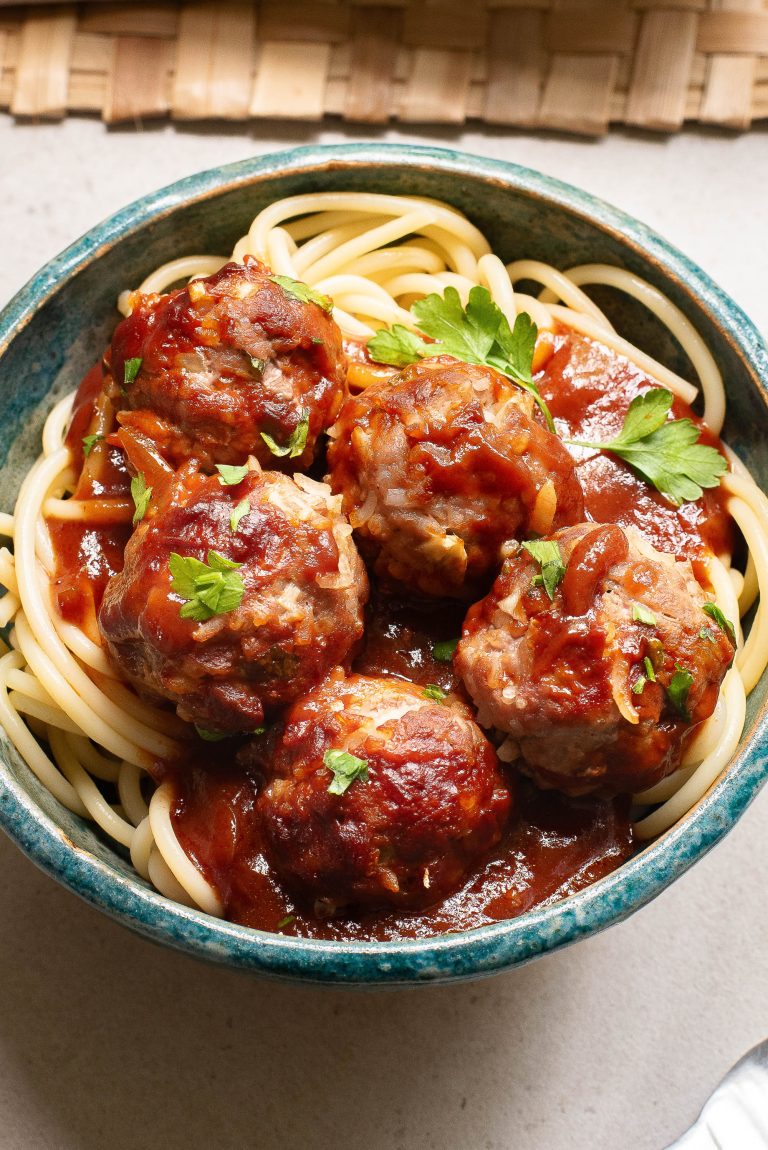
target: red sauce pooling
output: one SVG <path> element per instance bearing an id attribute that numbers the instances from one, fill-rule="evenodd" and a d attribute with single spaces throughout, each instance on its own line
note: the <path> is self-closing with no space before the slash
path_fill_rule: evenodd
<path id="1" fill-rule="evenodd" d="M 53 587 L 60 612 L 64 618 L 88 631 L 93 629 L 95 619 L 108 579 L 123 567 L 123 553 L 131 531 L 129 525 L 48 518 L 47 522 L 56 558 L 56 571 Z M 130 499 L 130 478 L 121 449 L 104 444 L 97 473 L 82 471 L 74 496 L 79 499 Z M 73 415 L 66 439 L 78 466 L 84 461 L 83 440 L 92 425 L 94 404 L 102 384 L 102 370 L 97 364 L 85 377 L 79 388 L 74 402 Z"/>
<path id="2" fill-rule="evenodd" d="M 541 793 L 528 783 L 522 783 L 520 808 L 501 843 L 482 867 L 459 890 L 424 913 L 384 912 L 318 920 L 308 907 L 297 904 L 284 891 L 264 857 L 253 810 L 260 783 L 258 777 L 232 766 L 232 753 L 216 743 L 214 752 L 219 764 L 202 766 L 186 764 L 175 771 L 179 797 L 174 813 L 174 825 L 179 841 L 224 899 L 227 918 L 260 929 L 313 938 L 362 941 L 428 937 L 450 931 L 458 931 L 517 916 L 532 907 L 568 896 L 616 868 L 631 855 L 632 843 L 627 800 L 568 799 L 553 792 Z M 457 635 L 460 619 L 455 601 L 432 602 L 429 614 L 421 614 L 422 602 L 375 598 L 367 617 L 366 645 L 353 666 L 356 671 L 393 674 L 420 683 L 436 683 L 464 694 L 449 665 L 434 660 L 433 644 Z"/>
<path id="3" fill-rule="evenodd" d="M 253 808 L 261 779 L 234 763 L 238 739 L 203 745 L 195 741 L 184 764 L 158 764 L 158 776 L 175 778 L 178 791 L 173 823 L 181 844 L 222 896 L 227 918 L 253 927 L 307 937 L 362 940 L 425 937 L 513 917 L 533 907 L 566 897 L 615 869 L 630 856 L 633 846 L 626 800 L 571 799 L 522 783 L 520 809 L 498 849 L 461 889 L 427 912 L 416 914 L 385 913 L 321 921 L 293 903 L 277 881 L 263 855 Z M 577 469 L 590 519 L 635 526 L 659 549 L 696 560 L 733 549 L 733 527 L 719 492 L 706 492 L 701 501 L 675 509 L 613 456 L 584 453 Z M 554 351 L 536 380 L 564 436 L 602 441 L 618 433 L 630 401 L 652 383 L 642 372 L 600 345 L 576 334 L 561 332 L 554 338 Z M 365 645 L 355 662 L 355 670 L 375 674 L 385 673 L 464 694 L 449 664 L 434 659 L 433 644 L 459 636 L 463 607 L 454 601 L 390 600 L 374 595 L 368 613 Z M 59 522 L 49 523 L 57 560 L 56 589 L 60 609 L 67 618 L 80 624 L 98 608 L 108 577 L 120 569 L 129 527 Z M 130 478 L 119 447 L 104 449 L 97 480 L 79 488 L 76 496 L 127 497 Z M 77 458 L 82 455 L 82 437 L 88 433 L 102 374 L 97 366 L 85 379 L 79 392 L 68 440 Z M 359 348 L 347 347 L 364 383 L 378 369 Z M 686 404 L 675 401 L 674 416 L 696 418 Z M 703 440 L 717 446 L 720 440 L 705 430 Z"/>
<path id="4" fill-rule="evenodd" d="M 570 449 L 584 458 L 575 467 L 583 490 L 587 515 L 595 521 L 636 527 L 659 550 L 693 560 L 702 559 L 709 553 L 731 553 L 733 546 L 733 526 L 720 489 L 707 490 L 700 501 L 675 508 L 619 459 L 608 454 L 594 454 L 582 449 Z M 600 344 L 572 332 L 559 332 L 554 339 L 554 352 L 535 380 L 554 417 L 559 434 L 565 437 L 589 441 L 605 441 L 618 434 L 631 401 L 654 384 L 642 371 Z M 703 429 L 702 442 L 720 448 L 720 440 L 704 427 L 688 405 L 676 398 L 672 410 L 675 418 L 690 418 Z"/>

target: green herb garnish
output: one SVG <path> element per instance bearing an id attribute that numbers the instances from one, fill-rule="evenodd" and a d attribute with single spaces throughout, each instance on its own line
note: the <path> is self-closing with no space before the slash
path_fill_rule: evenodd
<path id="1" fill-rule="evenodd" d="M 647 680 L 646 676 L 641 673 L 635 682 L 632 687 L 632 693 L 639 696 L 643 693 Z"/>
<path id="2" fill-rule="evenodd" d="M 455 638 L 435 643 L 432 649 L 432 654 L 434 659 L 439 662 L 451 663 L 459 642 L 459 638 Z"/>
<path id="3" fill-rule="evenodd" d="M 556 589 L 564 577 L 566 568 L 557 542 L 541 540 L 522 542 L 522 548 L 541 566 L 541 573 L 533 579 L 533 583 L 537 586 L 543 586 L 548 596 L 552 601 Z"/>
<path id="4" fill-rule="evenodd" d="M 208 550 L 207 564 L 193 557 L 183 557 L 176 553 L 171 553 L 169 565 L 172 576 L 171 586 L 173 591 L 186 601 L 180 612 L 180 617 L 202 622 L 215 616 L 231 612 L 239 606 L 244 594 L 243 579 L 238 570 L 242 565 L 228 560 L 217 552 Z"/>
<path id="5" fill-rule="evenodd" d="M 267 361 L 266 360 L 253 357 L 249 357 L 250 362 L 253 369 L 257 374 L 261 375 L 265 369 Z"/>
<path id="6" fill-rule="evenodd" d="M 133 525 L 135 525 L 144 518 L 149 505 L 152 493 L 152 487 L 147 485 L 143 472 L 139 472 L 136 476 L 132 478 L 130 486 L 130 492 L 135 506 L 135 510 L 132 521 Z"/>
<path id="7" fill-rule="evenodd" d="M 638 622 L 652 626 L 657 626 L 657 619 L 653 612 L 649 610 L 646 606 L 640 603 L 634 603 L 632 609 L 632 620 Z"/>
<path id="8" fill-rule="evenodd" d="M 656 682 L 656 674 L 654 666 L 651 660 L 648 656 L 645 656 L 643 662 L 646 679 L 651 682 Z"/>
<path id="9" fill-rule="evenodd" d="M 328 792 L 337 795 L 343 795 L 353 782 L 359 779 L 366 784 L 368 780 L 368 764 L 366 760 L 357 757 L 345 751 L 335 750 L 329 750 L 324 753 L 323 763 L 332 773 L 334 777 L 328 787 Z"/>
<path id="10" fill-rule="evenodd" d="M 550 431 L 555 432 L 554 420 L 532 377 L 532 364 L 538 328 L 527 313 L 518 313 L 513 328 L 486 288 L 476 285 L 470 291 L 466 308 L 462 306 L 458 291 L 453 287 L 447 287 L 443 295 L 435 293 L 415 302 L 411 308 L 415 326 L 429 341 L 400 324 L 379 330 L 367 343 L 367 352 L 374 361 L 402 367 L 426 357 L 447 354 L 465 362 L 489 366 L 499 371 L 532 395 L 543 415 Z"/>
<path id="11" fill-rule="evenodd" d="M 245 477 L 249 471 L 248 465 L 236 466 L 221 464 L 217 464 L 216 469 L 219 473 L 219 481 L 222 486 L 238 485 Z"/>
<path id="12" fill-rule="evenodd" d="M 236 534 L 241 519 L 250 511 L 250 504 L 247 498 L 240 501 L 230 514 L 229 525 L 232 532 Z"/>
<path id="13" fill-rule="evenodd" d="M 277 284 L 292 298 L 302 302 L 316 304 L 329 314 L 333 311 L 333 302 L 330 297 L 317 292 L 304 282 L 280 275 L 273 275 L 269 277 L 271 281 Z"/>
<path id="14" fill-rule="evenodd" d="M 128 387 L 134 382 L 141 368 L 143 362 L 141 357 L 134 357 L 124 361 L 124 379 L 123 386 Z"/>
<path id="15" fill-rule="evenodd" d="M 719 607 L 714 602 L 709 602 L 703 605 L 703 612 L 712 619 L 725 634 L 733 646 L 736 647 L 736 637 L 735 628 L 732 622 L 727 618 Z"/>
<path id="16" fill-rule="evenodd" d="M 596 443 L 579 440 L 566 440 L 570 444 L 602 451 L 609 451 L 625 461 L 646 480 L 676 506 L 701 498 L 704 488 L 718 487 L 721 476 L 727 472 L 727 462 L 715 448 L 699 443 L 701 432 L 690 419 L 666 421 L 673 402 L 673 394 L 664 388 L 653 388 L 632 400 L 620 433 L 612 440 Z"/>
<path id="17" fill-rule="evenodd" d="M 302 409 L 300 422 L 291 434 L 285 445 L 280 445 L 267 433 L 261 431 L 261 437 L 273 455 L 280 457 L 296 458 L 302 455 L 306 447 L 309 427 L 309 409 Z"/>
<path id="18" fill-rule="evenodd" d="M 277 929 L 282 929 L 287 926 L 291 924 L 295 921 L 296 916 L 291 914 L 286 916 L 277 923 Z"/>
<path id="19" fill-rule="evenodd" d="M 83 437 L 82 441 L 84 457 L 88 457 L 94 446 L 103 440 L 104 436 L 100 434 L 91 434 Z"/>
<path id="20" fill-rule="evenodd" d="M 699 632 L 699 638 L 714 643 L 716 640 L 716 636 L 714 631 L 709 627 L 703 627 Z"/>
<path id="21" fill-rule="evenodd" d="M 688 696 L 694 681 L 693 674 L 687 669 L 678 664 L 674 674 L 667 689 L 667 696 L 671 704 L 686 721 L 690 721 L 690 714 L 688 710 Z"/>
<path id="22" fill-rule="evenodd" d="M 446 693 L 436 684 L 429 684 L 424 689 L 424 693 L 425 697 L 438 703 L 443 703 L 446 697 Z"/>
<path id="23" fill-rule="evenodd" d="M 208 729 L 195 724 L 195 730 L 199 737 L 205 741 L 210 742 L 217 742 L 230 737 L 227 733 L 217 731 Z"/>

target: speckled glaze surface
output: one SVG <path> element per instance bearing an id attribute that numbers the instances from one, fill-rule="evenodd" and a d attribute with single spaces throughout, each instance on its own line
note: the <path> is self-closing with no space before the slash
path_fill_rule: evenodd
<path id="1" fill-rule="evenodd" d="M 21 479 L 38 451 L 40 429 L 53 398 L 71 390 L 100 354 L 117 317 L 112 305 L 120 290 L 136 285 L 153 267 L 179 254 L 203 251 L 226 254 L 260 208 L 280 197 L 312 191 L 348 189 L 424 195 L 452 202 L 471 217 L 503 258 L 541 258 L 562 267 L 581 262 L 605 262 L 632 269 L 661 288 L 680 306 L 706 339 L 723 369 L 730 404 L 725 436 L 764 486 L 768 481 L 768 352 L 750 321 L 696 266 L 642 224 L 589 195 L 525 168 L 447 150 L 379 144 L 295 149 L 201 173 L 137 202 L 98 226 L 44 268 L 0 315 L 0 510 L 10 510 Z M 684 821 L 611 875 L 571 898 L 508 922 L 430 940 L 372 944 L 339 944 L 278 937 L 228 924 L 168 902 L 137 877 L 126 858 L 58 804 L 36 780 L 4 738 L 0 746 L 0 825 L 39 866 L 80 896 L 151 939 L 208 960 L 274 977 L 362 986 L 446 981 L 483 976 L 527 961 L 618 922 L 658 895 L 731 829 L 768 775 L 766 683 L 762 681 L 749 699 L 746 731 L 731 767 Z M 635 303 L 605 296 L 598 301 L 627 335 L 678 370 L 687 371 L 686 361 L 662 328 Z"/>

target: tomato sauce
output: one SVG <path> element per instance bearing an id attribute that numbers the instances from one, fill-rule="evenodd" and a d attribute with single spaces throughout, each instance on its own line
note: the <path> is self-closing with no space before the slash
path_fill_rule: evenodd
<path id="1" fill-rule="evenodd" d="M 193 738 L 184 762 L 158 764 L 158 777 L 172 777 L 178 792 L 172 820 L 181 845 L 221 895 L 228 919 L 256 928 L 304 937 L 345 940 L 423 938 L 512 918 L 532 908 L 566 897 L 614 870 L 633 853 L 628 800 L 570 799 L 553 792 L 542 792 L 522 779 L 517 809 L 501 844 L 457 892 L 427 911 L 416 913 L 385 912 L 318 920 L 309 907 L 297 905 L 280 884 L 263 854 L 254 807 L 262 780 L 256 770 L 236 762 L 242 738 L 205 745 Z M 734 542 L 732 525 L 719 492 L 706 492 L 700 501 L 675 509 L 617 458 L 573 447 L 589 519 L 637 527 L 657 548 L 701 563 L 710 553 L 730 554 Z M 535 378 L 563 437 L 604 441 L 618 432 L 631 399 L 653 383 L 638 369 L 592 340 L 564 331 L 555 335 L 552 354 Z M 465 605 L 449 600 L 386 597 L 374 589 L 368 609 L 365 642 L 352 667 L 362 673 L 394 675 L 423 685 L 433 684 L 467 698 L 449 663 L 435 658 L 434 646 L 459 637 Z M 84 616 L 83 602 L 97 610 L 108 577 L 120 568 L 129 526 L 58 522 L 50 524 L 57 562 L 56 593 L 61 613 L 76 623 Z M 129 475 L 119 448 L 107 442 L 89 490 L 78 490 L 77 496 L 125 496 L 129 489 Z M 95 369 L 85 379 L 77 399 L 69 441 L 77 458 L 89 428 L 101 371 Z M 673 415 L 699 421 L 686 404 L 676 400 Z M 359 350 L 353 358 L 363 375 L 371 365 Z M 718 446 L 720 441 L 704 429 L 704 440 Z"/>

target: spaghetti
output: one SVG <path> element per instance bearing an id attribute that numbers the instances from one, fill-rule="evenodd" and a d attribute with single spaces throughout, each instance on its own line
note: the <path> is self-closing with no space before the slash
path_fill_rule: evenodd
<path id="1" fill-rule="evenodd" d="M 14 546 L 0 549 L 0 625 L 10 624 L 9 645 L 0 652 L 0 723 L 29 768 L 65 807 L 96 824 L 107 837 L 128 850 L 136 871 L 167 897 L 217 916 L 225 913 L 221 896 L 183 849 L 173 827 L 173 784 L 155 782 L 154 765 L 179 753 L 186 726 L 166 709 L 144 702 L 119 677 L 102 646 L 94 609 L 78 625 L 60 616 L 51 588 L 56 566 L 50 525 L 67 522 L 127 524 L 134 510 L 130 502 L 89 492 L 65 437 L 74 402 L 71 395 L 50 411 L 43 434 L 42 452 L 22 485 L 12 514 L 0 514 L 0 531 Z M 323 193 L 283 199 L 261 211 L 229 257 L 204 255 L 178 258 L 155 270 L 137 289 L 144 294 L 163 292 L 181 280 L 211 275 L 229 260 L 254 255 L 278 274 L 302 281 L 333 300 L 335 319 L 347 340 L 366 342 L 382 324 L 414 327 L 410 307 L 417 299 L 453 286 L 464 302 L 473 286 L 485 286 L 511 325 L 522 311 L 535 321 L 544 345 L 560 331 L 576 332 L 620 356 L 689 405 L 701 391 L 705 423 L 717 435 L 725 419 L 725 396 L 720 372 L 708 347 L 681 311 L 658 290 L 625 270 L 595 263 L 562 270 L 527 258 L 504 265 L 477 228 L 455 209 L 428 199 L 356 193 Z M 715 712 L 697 730 L 676 773 L 635 797 L 634 836 L 641 841 L 657 837 L 686 815 L 727 767 L 743 730 L 746 701 L 768 662 L 768 613 L 761 604 L 768 593 L 768 501 L 741 462 L 730 453 L 731 470 L 721 482 L 727 508 L 745 540 L 749 557 L 744 574 L 733 566 L 731 553 L 709 554 L 705 576 L 725 617 L 738 620 L 760 602 L 746 639 L 737 624 L 737 658 L 724 680 Z M 599 285 L 632 296 L 661 320 L 686 353 L 699 380 L 695 386 L 623 338 L 583 289 Z M 352 359 L 350 385 L 362 388 L 381 374 L 373 363 Z M 99 465 L 99 451 L 84 460 L 83 472 L 94 473 Z M 125 291 L 118 302 L 121 313 L 129 314 L 132 296 Z M 521 283 L 540 285 L 536 297 L 519 289 Z M 100 437 L 111 430 L 106 417 L 98 427 Z"/>

